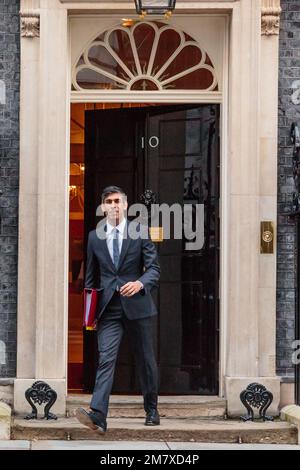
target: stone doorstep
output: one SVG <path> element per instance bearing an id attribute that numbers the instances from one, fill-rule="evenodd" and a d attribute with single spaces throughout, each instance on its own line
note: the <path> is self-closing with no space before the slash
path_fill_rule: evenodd
<path id="1" fill-rule="evenodd" d="M 161 417 L 174 418 L 223 418 L 226 414 L 226 400 L 215 396 L 159 396 L 159 409 Z M 114 418 L 144 418 L 143 400 L 141 396 L 132 396 L 114 395 L 110 397 L 109 417 Z M 79 407 L 88 408 L 91 400 L 91 395 L 83 394 L 69 395 L 67 399 L 67 416 L 74 416 L 75 410 Z"/>
<path id="2" fill-rule="evenodd" d="M 288 405 L 281 410 L 281 419 L 286 421 L 298 427 L 298 443 L 300 446 L 300 407 L 294 404 L 292 405 Z"/>
<path id="3" fill-rule="evenodd" d="M 9 440 L 11 435 L 11 408 L 6 403 L 2 402 L 0 402 L 0 440 Z"/>
<path id="4" fill-rule="evenodd" d="M 298 444 L 298 434 L 297 427 L 288 423 L 279 421 L 271 422 L 251 422 L 245 423 L 233 420 L 225 420 L 177 419 L 161 419 L 161 426 L 151 427 L 144 426 L 144 419 L 118 419 L 112 418 L 108 419 L 108 431 L 104 434 L 99 434 L 80 424 L 75 418 L 62 418 L 55 421 L 34 420 L 29 421 L 19 418 L 15 418 L 12 424 L 12 440 L 87 440 L 112 441 L 160 441 L 216 443 L 245 443 L 268 444 Z"/>

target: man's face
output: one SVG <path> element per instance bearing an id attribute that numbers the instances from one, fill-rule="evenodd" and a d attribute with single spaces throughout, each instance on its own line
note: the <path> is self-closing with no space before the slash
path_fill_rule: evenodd
<path id="1" fill-rule="evenodd" d="M 115 192 L 117 193 L 112 193 L 107 196 L 101 206 L 102 210 L 106 215 L 110 223 L 114 225 L 118 225 L 121 220 L 123 219 L 125 211 L 127 210 L 128 204 L 124 197 L 121 193 Z"/>

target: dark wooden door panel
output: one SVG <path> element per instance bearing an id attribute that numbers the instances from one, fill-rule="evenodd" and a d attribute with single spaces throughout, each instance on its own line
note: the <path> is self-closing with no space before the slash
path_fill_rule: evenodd
<path id="1" fill-rule="evenodd" d="M 204 244 L 201 249 L 190 251 L 186 249 L 185 240 L 165 240 L 158 245 L 162 272 L 159 295 L 160 314 L 158 336 L 160 347 L 159 361 L 161 375 L 160 392 L 168 393 L 186 394 L 190 393 L 211 394 L 218 393 L 218 280 L 219 246 L 218 232 L 219 218 L 219 147 L 218 106 L 188 106 L 172 108 L 154 109 L 148 113 L 146 142 L 155 139 L 158 144 L 155 148 L 148 144 L 146 158 L 146 186 L 155 191 L 160 204 L 200 204 L 204 204 Z"/>
<path id="2" fill-rule="evenodd" d="M 218 291 L 219 269 L 219 107 L 215 105 L 179 105 L 148 108 L 89 111 L 86 117 L 86 131 L 85 224 L 85 233 L 95 227 L 97 220 L 95 216 L 97 205 L 100 201 L 101 190 L 107 185 L 114 184 L 121 186 L 128 193 L 129 204 L 136 202 L 146 188 L 156 192 L 159 204 L 204 204 L 204 244 L 201 249 L 190 251 L 186 249 L 186 240 L 169 239 L 157 244 L 160 258 L 161 272 L 160 288 L 152 293 L 160 313 L 155 320 L 154 344 L 159 367 L 160 393 L 169 394 L 218 394 L 218 378 L 219 306 Z M 130 345 L 125 337 L 122 343 L 115 375 L 114 393 L 139 393 L 139 386 Z M 97 358 L 94 334 L 88 333 L 85 340 L 85 389 L 92 389 Z"/>
<path id="3" fill-rule="evenodd" d="M 96 210 L 99 204 L 102 190 L 109 185 L 116 185 L 122 187 L 127 194 L 129 205 L 136 201 L 136 195 L 143 190 L 144 185 L 143 178 L 144 173 L 140 142 L 144 123 L 144 112 L 140 112 L 139 109 L 114 109 L 108 110 L 86 111 L 85 149 L 85 247 L 86 245 L 88 232 L 95 228 L 100 218 L 96 216 Z M 135 370 L 133 358 L 128 339 L 125 335 L 120 347 L 115 377 L 114 391 L 122 393 L 133 393 L 138 391 L 138 384 L 135 377 Z M 96 332 L 84 332 L 84 390 L 92 391 L 95 377 L 98 358 L 96 338 Z"/>

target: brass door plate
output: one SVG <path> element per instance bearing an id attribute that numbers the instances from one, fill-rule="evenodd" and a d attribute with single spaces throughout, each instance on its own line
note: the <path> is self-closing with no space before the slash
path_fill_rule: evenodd
<path id="1" fill-rule="evenodd" d="M 261 221 L 261 248 L 260 252 L 263 254 L 273 254 L 274 252 L 274 227 L 273 222 L 269 221 Z"/>
<path id="2" fill-rule="evenodd" d="M 163 227 L 151 227 L 149 228 L 150 232 L 151 240 L 154 242 L 162 242 L 163 240 Z"/>

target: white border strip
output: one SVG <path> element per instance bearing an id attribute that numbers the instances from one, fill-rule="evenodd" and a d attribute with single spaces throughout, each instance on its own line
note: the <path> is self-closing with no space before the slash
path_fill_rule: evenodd
<path id="1" fill-rule="evenodd" d="M 190 91 L 186 90 L 182 91 L 176 91 L 170 90 L 145 92 L 141 91 L 111 90 L 94 90 L 92 91 L 88 90 L 83 92 L 75 91 L 71 91 L 71 103 L 105 103 L 124 102 L 155 103 L 164 103 L 168 104 L 177 103 L 222 103 L 223 99 L 223 95 L 222 92 L 202 92 L 198 90 L 194 91 Z"/>

